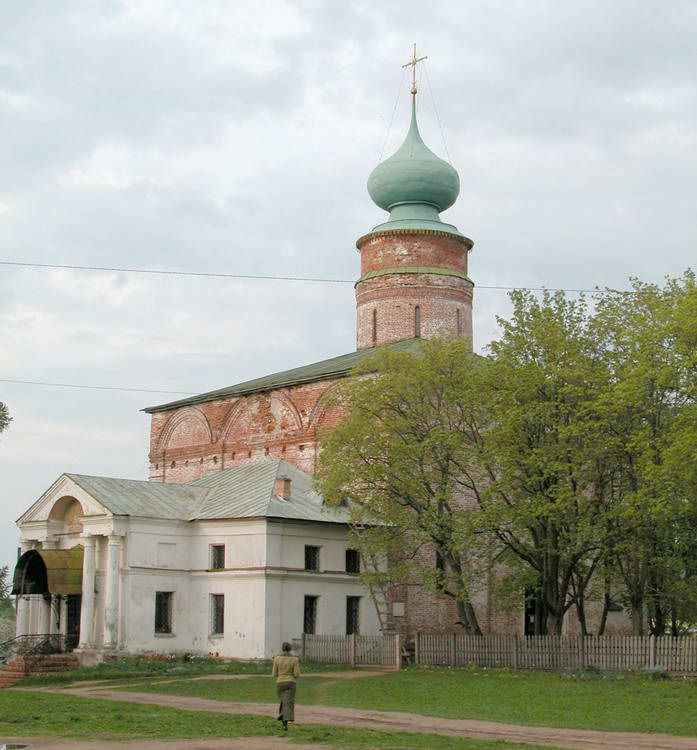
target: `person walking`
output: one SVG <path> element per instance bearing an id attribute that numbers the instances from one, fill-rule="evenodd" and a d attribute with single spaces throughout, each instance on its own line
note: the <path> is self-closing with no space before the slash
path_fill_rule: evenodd
<path id="1" fill-rule="evenodd" d="M 288 721 L 294 721 L 294 707 L 296 687 L 296 680 L 300 676 L 299 661 L 298 657 L 291 655 L 291 644 L 285 641 L 282 645 L 282 654 L 276 656 L 273 661 L 272 676 L 276 678 L 276 684 L 277 694 L 280 699 L 278 720 L 282 721 L 283 729 L 288 731 Z"/>

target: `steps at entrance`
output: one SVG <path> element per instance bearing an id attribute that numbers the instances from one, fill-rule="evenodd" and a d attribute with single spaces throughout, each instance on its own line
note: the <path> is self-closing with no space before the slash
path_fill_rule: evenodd
<path id="1" fill-rule="evenodd" d="M 71 654 L 53 654 L 44 657 L 35 665 L 29 674 L 32 675 L 77 669 L 79 665 L 77 658 Z M 20 657 L 0 667 L 0 689 L 13 686 L 26 676 L 25 671 L 25 663 L 24 659 Z"/>

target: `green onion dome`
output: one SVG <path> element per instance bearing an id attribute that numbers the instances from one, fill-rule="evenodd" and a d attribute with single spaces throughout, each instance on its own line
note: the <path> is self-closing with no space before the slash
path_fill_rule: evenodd
<path id="1" fill-rule="evenodd" d="M 377 227 L 373 231 L 391 228 L 427 228 L 459 234 L 456 228 L 441 222 L 438 213 L 451 207 L 458 197 L 460 186 L 458 173 L 451 165 L 434 154 L 424 143 L 419 132 L 414 104 L 412 104 L 411 124 L 405 140 L 396 153 L 378 165 L 369 176 L 367 187 L 372 200 L 381 208 L 391 213 L 390 221 Z"/>

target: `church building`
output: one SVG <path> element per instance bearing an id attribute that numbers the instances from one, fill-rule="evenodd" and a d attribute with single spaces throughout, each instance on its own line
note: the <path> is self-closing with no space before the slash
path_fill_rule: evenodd
<path id="1" fill-rule="evenodd" d="M 418 630 L 453 631 L 456 619 L 452 601 L 411 586 L 401 587 L 391 601 L 375 604 L 357 579 L 361 561 L 348 542 L 347 509 L 326 507 L 312 487 L 320 431 L 336 423 L 343 416 L 329 398 L 335 386 L 375 347 L 415 350 L 420 340 L 449 330 L 471 340 L 473 283 L 468 276 L 468 258 L 473 242 L 438 215 L 453 205 L 460 190 L 456 169 L 429 150 L 418 131 L 414 81 L 410 127 L 398 151 L 375 168 L 368 180 L 369 195 L 390 216 L 356 241 L 362 263 L 356 285 L 356 350 L 330 359 L 145 409 L 151 416 L 149 481 L 64 474 L 18 519 L 22 553 L 14 573 L 13 591 L 18 597 L 17 635 L 57 633 L 88 662 L 112 653 L 167 652 L 215 653 L 225 657 L 262 658 L 277 652 L 280 642 L 308 634 L 379 633 L 382 626 L 410 635 Z M 522 632 L 523 610 L 497 623 L 486 592 L 476 606 L 484 632 Z"/>

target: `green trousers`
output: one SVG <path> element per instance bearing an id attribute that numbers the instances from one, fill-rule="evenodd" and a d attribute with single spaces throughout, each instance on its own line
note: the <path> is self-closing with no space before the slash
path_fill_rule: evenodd
<path id="1" fill-rule="evenodd" d="M 280 701 L 279 706 L 279 718 L 285 721 L 294 721 L 294 709 L 296 686 L 296 682 L 284 682 L 276 683 L 277 693 Z"/>

